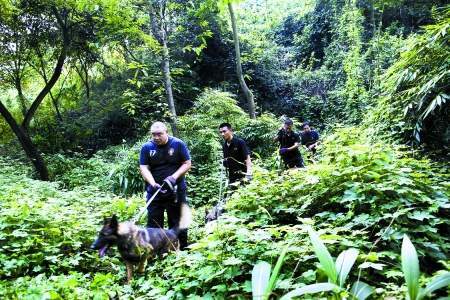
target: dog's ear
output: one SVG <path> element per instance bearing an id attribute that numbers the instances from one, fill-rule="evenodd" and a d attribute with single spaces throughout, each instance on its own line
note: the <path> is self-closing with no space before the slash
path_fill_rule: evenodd
<path id="1" fill-rule="evenodd" d="M 110 221 L 110 226 L 113 228 L 117 228 L 118 226 L 118 219 L 116 215 L 113 215 Z"/>

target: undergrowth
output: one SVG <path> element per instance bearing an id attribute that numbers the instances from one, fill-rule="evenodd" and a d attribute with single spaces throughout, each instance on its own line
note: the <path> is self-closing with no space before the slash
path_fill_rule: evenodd
<path id="1" fill-rule="evenodd" d="M 274 265 L 282 249 L 289 245 L 284 261 L 272 290 L 272 297 L 276 298 L 303 286 L 326 281 L 326 276 L 308 240 L 307 228 L 312 224 L 334 258 L 345 249 L 354 248 L 359 250 L 356 266 L 349 276 L 349 283 L 361 278 L 374 288 L 373 299 L 402 298 L 406 291 L 400 265 L 401 240 L 406 233 L 417 249 L 421 263 L 424 282 L 438 270 L 449 269 L 449 177 L 447 168 L 423 159 L 416 159 L 407 152 L 384 144 L 369 144 L 360 130 L 353 128 L 340 128 L 325 140 L 320 151 L 321 160 L 304 170 L 286 171 L 280 175 L 278 171 L 256 167 L 254 180 L 234 193 L 228 201 L 226 214 L 216 222 L 203 226 L 203 210 L 194 206 L 195 223 L 190 230 L 191 250 L 172 254 L 151 263 L 144 276 L 136 276 L 131 285 L 124 284 L 125 268 L 114 248 L 110 250 L 109 256 L 102 259 L 88 249 L 104 217 L 116 212 L 121 220 L 127 220 L 136 214 L 143 201 L 142 197 L 120 197 L 105 191 L 97 179 L 89 180 L 68 190 L 64 182 L 48 183 L 30 179 L 30 170 L 17 161 L 0 160 L 0 205 L 2 212 L 0 219 L 0 297 L 10 299 L 39 298 L 54 299 L 106 299 L 110 298 L 159 299 L 245 299 L 251 297 L 251 271 L 260 260 Z M 217 186 L 213 176 L 208 186 Z M 196 203 L 204 203 L 211 199 L 205 199 Z"/>

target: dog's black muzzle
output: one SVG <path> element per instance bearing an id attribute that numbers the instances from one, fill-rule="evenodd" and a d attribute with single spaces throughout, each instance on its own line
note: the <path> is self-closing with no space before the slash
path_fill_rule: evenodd
<path id="1" fill-rule="evenodd" d="M 94 241 L 90 247 L 91 250 L 99 250 L 101 248 L 99 244 L 100 244 L 98 239 Z"/>

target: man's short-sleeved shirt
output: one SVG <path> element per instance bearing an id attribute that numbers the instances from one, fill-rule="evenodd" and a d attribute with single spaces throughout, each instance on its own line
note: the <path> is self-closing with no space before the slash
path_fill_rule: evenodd
<path id="1" fill-rule="evenodd" d="M 300 143 L 300 135 L 292 131 L 289 131 L 289 132 L 283 129 L 281 129 L 280 131 L 279 129 L 278 135 L 277 137 L 280 144 L 280 148 L 288 148 L 292 146 L 296 143 Z"/>
<path id="2" fill-rule="evenodd" d="M 245 161 L 250 152 L 244 140 L 233 135 L 232 141 L 231 139 L 229 146 L 225 140 L 223 147 L 224 164 L 228 169 L 230 176 L 239 174 L 242 172 L 246 173 L 246 166 Z"/>
<path id="3" fill-rule="evenodd" d="M 169 136 L 168 141 L 165 145 L 158 145 L 152 141 L 147 142 L 142 146 L 140 154 L 140 165 L 148 165 L 151 173 L 157 183 L 161 184 L 166 177 L 170 176 L 178 170 L 182 163 L 191 159 L 187 146 L 183 141 L 175 137 Z M 177 184 L 185 185 L 184 175 L 177 179 Z"/>
<path id="4" fill-rule="evenodd" d="M 301 140 L 303 145 L 308 146 L 318 141 L 319 139 L 319 134 L 314 130 L 309 131 L 311 132 L 305 132 L 301 133 Z"/>
<path id="5" fill-rule="evenodd" d="M 280 148 L 287 148 L 291 147 L 296 143 L 300 143 L 300 135 L 292 131 L 287 132 L 286 130 L 282 129 L 278 132 L 277 138 L 280 144 Z M 283 154 L 282 156 L 286 158 L 297 158 L 300 154 L 299 149 L 294 149 L 296 150 L 289 151 Z"/>

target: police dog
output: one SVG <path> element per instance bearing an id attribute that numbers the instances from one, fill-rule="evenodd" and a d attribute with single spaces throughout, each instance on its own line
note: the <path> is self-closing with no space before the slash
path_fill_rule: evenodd
<path id="1" fill-rule="evenodd" d="M 156 256 L 161 256 L 166 252 L 179 250 L 179 244 L 178 235 L 182 230 L 187 229 L 191 221 L 191 212 L 187 204 L 181 204 L 181 214 L 179 224 L 173 228 L 168 230 L 160 228 L 144 228 L 136 225 L 132 222 L 119 222 L 115 214 L 110 218 L 104 219 L 104 224 L 99 233 L 98 237 L 91 246 L 91 249 L 98 250 L 100 257 L 103 257 L 111 246 L 117 245 L 120 254 L 126 265 L 127 273 L 127 280 L 128 284 L 132 280 L 134 266 L 137 265 L 137 272 L 144 273 L 147 261 Z"/>

